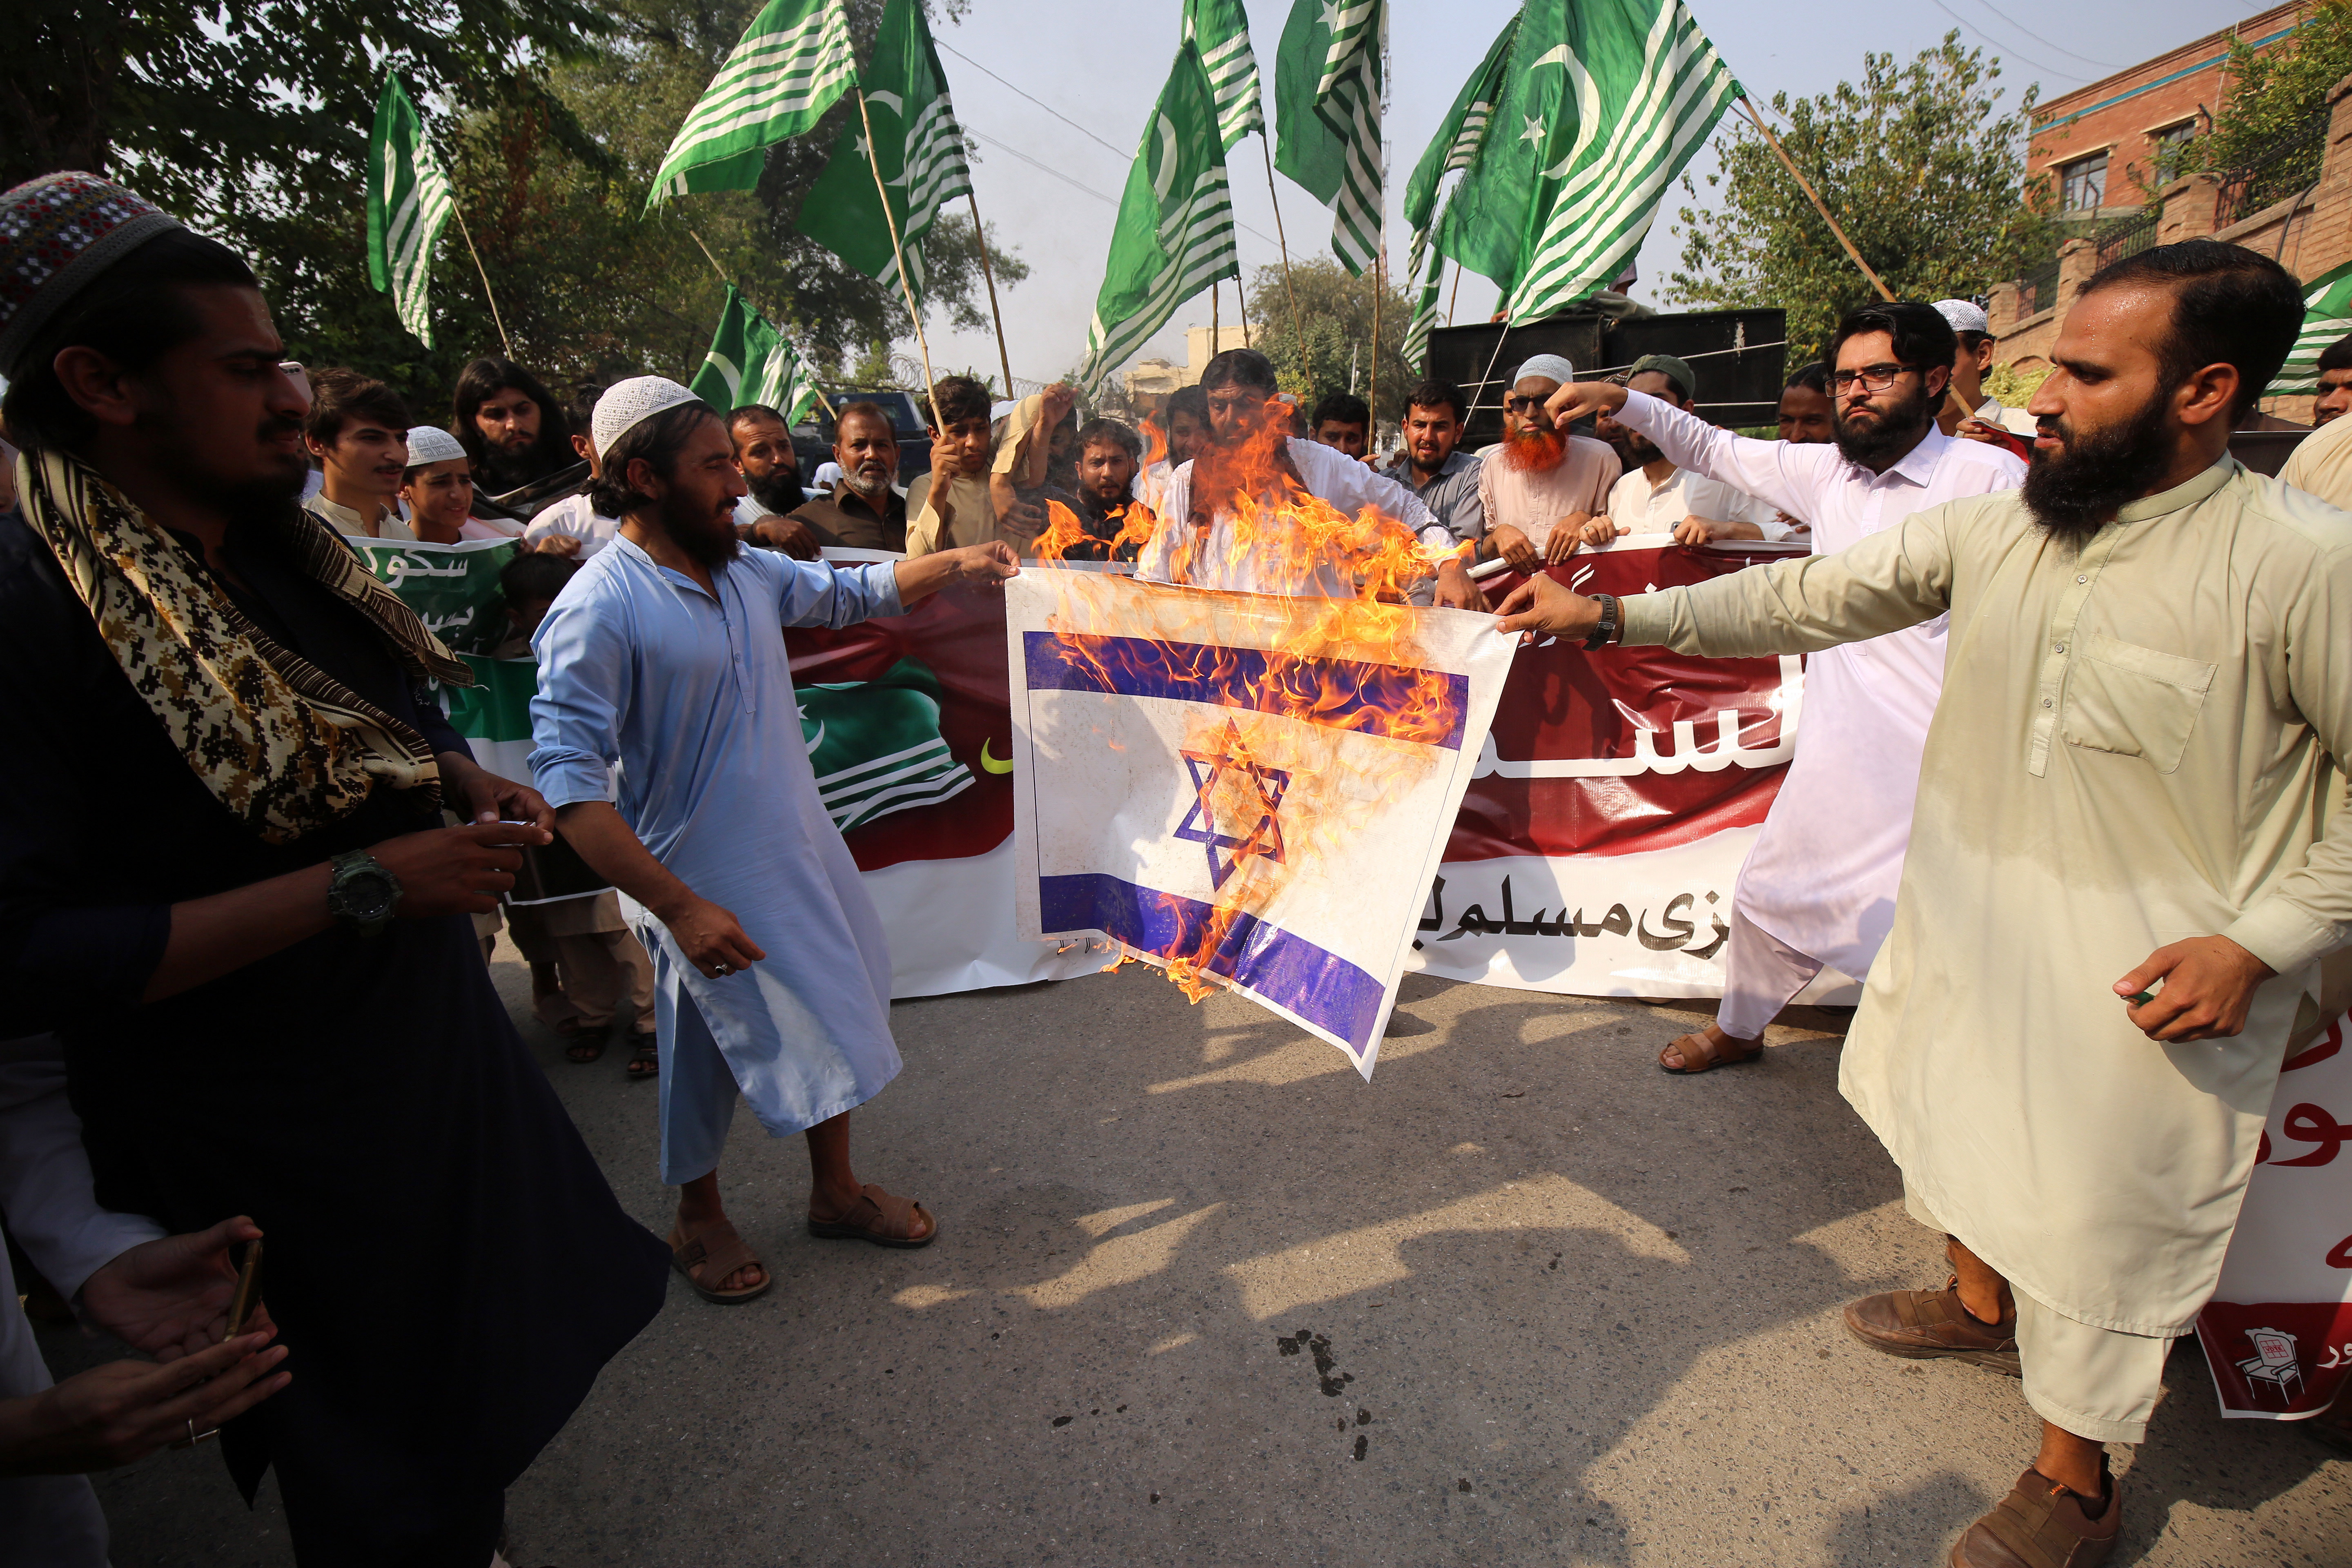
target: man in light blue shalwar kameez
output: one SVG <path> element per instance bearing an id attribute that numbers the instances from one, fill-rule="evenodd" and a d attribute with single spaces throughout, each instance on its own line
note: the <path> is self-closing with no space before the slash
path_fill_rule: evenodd
<path id="1" fill-rule="evenodd" d="M 840 626 L 901 609 L 950 582 L 995 584 L 1018 568 L 1002 543 L 844 570 L 739 546 L 731 513 L 744 489 L 722 420 L 676 382 L 643 376 L 614 385 L 596 405 L 593 434 L 604 461 L 594 497 L 600 512 L 623 518 L 618 535 L 564 586 L 532 639 L 540 668 L 531 768 L 568 840 L 619 889 L 656 969 L 662 1181 L 683 1188 L 672 1247 L 678 1268 L 708 1300 L 750 1300 L 771 1280 L 720 1205 L 716 1173 L 738 1089 L 772 1136 L 807 1133 L 813 1164 L 812 1232 L 902 1246 L 927 1244 L 938 1227 L 920 1205 L 855 1179 L 847 1155 L 847 1112 L 877 1094 L 901 1068 L 888 1024 L 890 966 L 884 931 L 847 849 L 819 799 L 803 736 L 782 627 Z"/>

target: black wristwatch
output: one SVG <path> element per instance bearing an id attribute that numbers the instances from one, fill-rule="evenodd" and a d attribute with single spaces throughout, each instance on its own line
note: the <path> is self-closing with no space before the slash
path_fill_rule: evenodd
<path id="1" fill-rule="evenodd" d="M 1608 646 L 1615 639 L 1620 628 L 1619 615 L 1620 602 L 1617 596 L 1603 593 L 1592 596 L 1601 606 L 1601 620 L 1582 646 L 1586 651 L 1596 651 Z"/>
<path id="2" fill-rule="evenodd" d="M 396 878 L 364 850 L 353 850 L 336 856 L 331 862 L 331 881 L 327 902 L 331 915 L 353 926 L 363 935 L 375 935 L 391 922 L 403 890 Z"/>

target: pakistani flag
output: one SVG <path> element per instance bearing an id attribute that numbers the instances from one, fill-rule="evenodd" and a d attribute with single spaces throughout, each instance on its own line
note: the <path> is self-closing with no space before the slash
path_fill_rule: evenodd
<path id="1" fill-rule="evenodd" d="M 694 192 L 755 188 L 769 145 L 807 132 L 857 79 L 850 33 L 842 0 L 772 0 L 754 19 L 680 127 L 656 176 L 646 209 L 665 199 Z"/>
<path id="2" fill-rule="evenodd" d="M 2264 395 L 2315 395 L 2318 389 L 2316 359 L 2327 347 L 2352 332 L 2352 262 L 2314 279 L 2305 288 L 2305 316 L 2301 331 L 2284 363 Z"/>
<path id="3" fill-rule="evenodd" d="M 1373 263 L 1381 247 L 1383 160 L 1381 142 L 1382 61 L 1385 41 L 1385 0 L 1296 0 L 1282 37 L 1276 77 L 1278 167 L 1334 209 L 1334 254 L 1349 271 L 1360 275 Z"/>
<path id="4" fill-rule="evenodd" d="M 721 321 L 704 362 L 688 388 L 712 408 L 726 411 L 755 403 L 779 410 L 787 426 L 797 425 L 818 401 L 818 389 L 793 345 L 730 284 Z"/>
<path id="5" fill-rule="evenodd" d="M 946 203 L 971 192 L 964 147 L 920 0 L 887 0 L 870 64 L 863 75 L 867 114 L 872 125 L 875 158 L 869 164 L 864 122 L 854 121 L 845 127 L 833 156 L 803 206 L 799 227 L 853 267 L 898 291 L 897 262 L 875 181 L 874 163 L 880 167 L 918 300 L 925 295 L 926 270 L 922 245 Z"/>
<path id="6" fill-rule="evenodd" d="M 1184 36 L 1196 44 L 1214 93 L 1223 147 L 1229 151 L 1251 132 L 1265 133 L 1258 72 L 1248 34 L 1246 14 L 1241 0 L 1184 0 Z"/>
<path id="7" fill-rule="evenodd" d="M 1477 161 L 1505 84 L 1511 48 L 1518 30 L 1518 17 L 1515 15 L 1503 27 L 1479 66 L 1464 85 L 1413 172 L 1404 195 L 1404 217 L 1412 232 L 1411 276 L 1421 285 L 1415 310 L 1405 335 L 1404 354 L 1408 363 L 1424 366 L 1429 337 L 1434 324 L 1444 256 L 1432 230 L 1440 186 L 1448 174 L 1472 168 Z"/>
<path id="8" fill-rule="evenodd" d="M 838 831 L 845 832 L 887 815 L 947 800 L 977 782 L 968 766 L 952 756 L 940 729 L 941 687 L 936 675 L 918 659 L 903 657 L 877 680 L 796 687 L 801 721 L 820 798 Z"/>
<path id="9" fill-rule="evenodd" d="M 1089 394 L 1171 318 L 1178 307 L 1216 280 L 1239 276 L 1223 156 L 1211 82 L 1193 41 L 1181 44 L 1126 183 L 1079 380 Z"/>
<path id="10" fill-rule="evenodd" d="M 427 301 L 432 249 L 454 210 L 451 185 L 425 134 L 421 118 L 396 73 L 388 70 L 371 134 L 367 201 L 368 254 L 371 286 L 392 295 L 401 323 L 429 348 L 435 346 Z"/>
<path id="11" fill-rule="evenodd" d="M 1552 115 L 1529 129 L 1539 132 L 1526 235 L 1506 309 L 1511 321 L 1540 319 L 1596 291 L 1622 275 L 1650 227 L 1661 198 L 1741 89 L 1681 0 L 1546 0 L 1527 8 L 1516 53 L 1529 78 L 1562 82 Z"/>

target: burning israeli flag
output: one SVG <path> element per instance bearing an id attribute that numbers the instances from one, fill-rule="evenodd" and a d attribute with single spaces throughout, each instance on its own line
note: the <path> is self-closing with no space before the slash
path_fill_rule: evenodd
<path id="1" fill-rule="evenodd" d="M 1032 570 L 1006 584 L 1015 789 L 1016 908 L 1022 935 L 1034 939 L 1102 937 L 1165 970 L 1197 1000 L 1213 987 L 1234 988 L 1342 1049 L 1369 1079 L 1422 909 L 1515 651 L 1486 616 L 1352 600 L 1272 597 L 1165 587 L 1104 574 Z"/>

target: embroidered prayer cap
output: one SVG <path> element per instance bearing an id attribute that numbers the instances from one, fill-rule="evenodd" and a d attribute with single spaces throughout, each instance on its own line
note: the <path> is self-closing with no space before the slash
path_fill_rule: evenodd
<path id="1" fill-rule="evenodd" d="M 1678 357 L 1664 354 L 1646 354 L 1636 360 L 1628 376 L 1652 372 L 1664 375 L 1677 389 L 1685 401 L 1696 400 L 1696 377 L 1687 363 Z"/>
<path id="2" fill-rule="evenodd" d="M 622 380 L 604 392 L 598 399 L 592 415 L 592 438 L 598 453 L 610 453 L 615 442 L 639 424 L 668 409 L 701 400 L 687 387 L 663 376 L 646 375 Z"/>
<path id="3" fill-rule="evenodd" d="M 454 459 L 464 459 L 468 456 L 457 437 L 442 427 L 429 426 L 411 427 L 406 434 L 408 452 L 407 467 L 415 468 Z"/>
<path id="4" fill-rule="evenodd" d="M 1575 372 L 1572 363 L 1564 357 L 1554 354 L 1538 354 L 1525 361 L 1517 367 L 1513 378 L 1514 384 L 1530 377 L 1547 378 L 1565 386 L 1575 380 Z"/>
<path id="5" fill-rule="evenodd" d="M 129 189 L 87 172 L 65 171 L 37 176 L 0 194 L 0 374 L 16 374 L 18 361 L 38 333 L 73 297 L 115 263 L 149 240 L 184 226 Z"/>
<path id="6" fill-rule="evenodd" d="M 1986 311 L 1969 300 L 1948 299 L 1936 302 L 1933 308 L 1944 318 L 1955 332 L 1972 332 L 1990 335 L 1990 321 Z"/>

